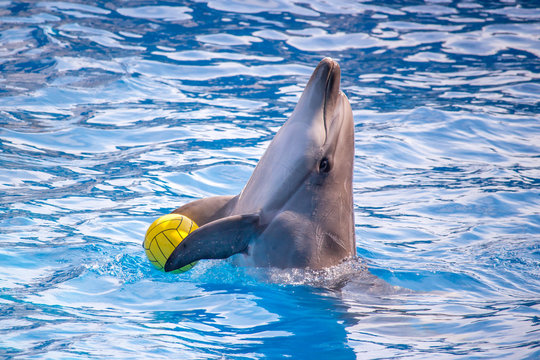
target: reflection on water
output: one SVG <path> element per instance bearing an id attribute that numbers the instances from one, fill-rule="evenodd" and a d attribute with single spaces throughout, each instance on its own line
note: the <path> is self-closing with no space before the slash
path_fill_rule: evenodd
<path id="1" fill-rule="evenodd" d="M 85 358 L 91 357 L 274 358 L 285 356 L 296 358 L 537 358 L 540 281 L 539 138 L 538 104 L 540 100 L 540 11 L 534 2 L 519 1 L 333 2 L 263 1 L 107 2 L 29 1 L 0 1 L 0 321 L 0 357 Z M 157 217 L 194 198 L 239 193 L 275 132 L 291 112 L 313 68 L 325 55 L 338 59 L 342 69 L 342 87 L 350 99 L 355 118 L 356 144 L 354 191 L 357 248 L 362 260 L 317 273 L 297 270 L 286 272 L 239 268 L 222 261 L 202 262 L 181 277 L 159 273 L 148 264 L 140 245 L 147 226 Z M 391 284 L 387 288 L 370 273 Z"/>

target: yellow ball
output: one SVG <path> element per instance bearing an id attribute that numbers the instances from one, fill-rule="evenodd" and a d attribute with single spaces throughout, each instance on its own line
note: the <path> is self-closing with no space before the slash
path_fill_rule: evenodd
<path id="1" fill-rule="evenodd" d="M 152 223 L 146 233 L 143 245 L 147 256 L 151 263 L 158 269 L 163 271 L 166 262 L 175 248 L 181 243 L 188 234 L 198 228 L 197 224 L 192 220 L 185 216 L 177 214 L 167 214 L 159 218 Z M 194 262 L 172 272 L 174 273 L 181 273 L 189 270 L 197 263 Z"/>

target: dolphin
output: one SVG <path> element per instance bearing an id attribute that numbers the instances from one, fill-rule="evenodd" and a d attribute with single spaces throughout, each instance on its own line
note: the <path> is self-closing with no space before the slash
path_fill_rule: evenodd
<path id="1" fill-rule="evenodd" d="M 190 217 L 199 227 L 185 238 L 174 250 L 165 265 L 165 271 L 171 271 L 201 259 L 224 259 L 234 255 L 237 264 L 258 267 L 321 269 L 336 265 L 356 255 L 353 209 L 352 184 L 354 153 L 354 127 L 352 111 L 346 95 L 339 90 L 341 73 L 338 63 L 329 58 L 324 58 L 315 69 L 291 116 L 275 135 L 240 194 L 233 196 L 219 196 L 206 198 L 187 203 L 172 212 Z"/>

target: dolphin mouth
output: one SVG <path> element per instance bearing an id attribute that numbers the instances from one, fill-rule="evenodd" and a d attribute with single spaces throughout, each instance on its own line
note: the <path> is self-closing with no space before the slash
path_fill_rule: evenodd
<path id="1" fill-rule="evenodd" d="M 332 59 L 327 57 L 322 60 L 319 65 L 322 71 L 327 72 L 326 77 L 325 91 L 323 109 L 323 117 L 326 139 L 328 139 L 329 134 L 335 120 L 335 116 L 334 115 L 340 91 L 340 83 L 341 73 L 339 64 Z"/>

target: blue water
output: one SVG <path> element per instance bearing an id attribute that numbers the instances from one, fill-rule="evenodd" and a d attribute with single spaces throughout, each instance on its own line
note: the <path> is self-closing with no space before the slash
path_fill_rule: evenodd
<path id="1" fill-rule="evenodd" d="M 2 0 L 0 10 L 0 358 L 73 359 L 179 358 L 272 359 L 287 357 L 295 359 L 540 359 L 540 9 L 534 1 L 322 1 L 305 2 L 288 0 L 246 1 L 204 0 L 189 2 L 129 1 L 29 2 Z M 349 97 L 355 117 L 356 155 L 354 173 L 354 195 L 357 248 L 361 260 L 319 273 L 238 268 L 226 261 L 202 261 L 191 271 L 181 275 L 163 274 L 152 268 L 140 247 L 145 231 L 154 219 L 195 198 L 239 193 L 271 138 L 290 114 L 315 65 L 326 55 L 338 60 L 342 69 L 342 88 Z M 390 284 L 414 291 L 393 293 L 342 284 L 351 273 L 362 280 L 370 271 Z"/>

